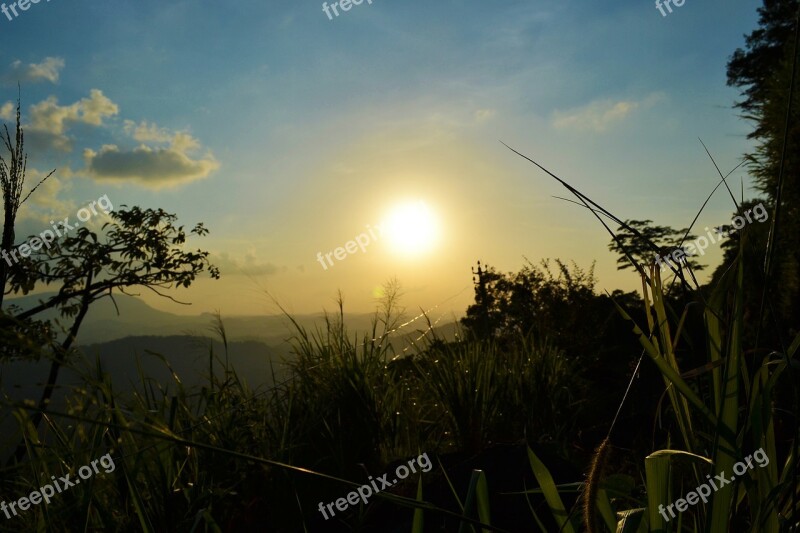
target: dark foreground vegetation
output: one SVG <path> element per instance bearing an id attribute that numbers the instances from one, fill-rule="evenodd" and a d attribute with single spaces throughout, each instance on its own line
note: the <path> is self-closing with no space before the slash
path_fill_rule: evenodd
<path id="1" fill-rule="evenodd" d="M 704 285 L 697 280 L 700 265 L 690 259 L 661 272 L 655 261 L 692 240 L 692 226 L 680 231 L 617 217 L 564 182 L 560 183 L 611 232 L 610 247 L 642 283 L 641 293 L 599 293 L 592 271 L 558 261 L 525 264 L 517 273 L 502 273 L 480 263 L 474 272 L 475 296 L 455 338 L 441 338 L 424 315 L 403 329 L 397 284 L 389 283 L 370 332 L 349 332 L 343 323 L 343 308 L 314 332 L 295 324 L 290 377 L 269 388 L 251 389 L 252 376 L 242 376 L 227 364 L 226 352 L 208 351 L 208 382 L 201 388 L 186 388 L 177 374 L 170 383 L 157 383 L 142 375 L 135 393 L 117 391 L 99 365 L 86 372 L 83 386 L 69 391 L 65 407 L 56 410 L 51 402 L 61 367 L 75 364 L 73 343 L 87 310 L 95 300 L 138 287 L 157 291 L 188 286 L 201 274 L 219 275 L 203 251 L 184 251 L 187 238 L 206 234 L 202 224 L 187 233 L 168 212 L 135 207 L 118 210 L 99 234 L 85 228 L 12 266 L 0 261 L 1 297 L 51 285 L 58 292 L 35 308 L 2 310 L 0 372 L 8 377 L 16 360 L 38 358 L 51 361 L 51 372 L 37 401 L 4 404 L 2 418 L 14 418 L 17 431 L 1 435 L 0 501 L 10 502 L 26 496 L 52 480 L 110 453 L 117 466 L 9 518 L 0 514 L 0 531 L 461 531 L 780 532 L 800 528 L 799 414 L 800 410 L 800 122 L 797 109 L 798 0 L 765 0 L 759 27 L 728 62 L 729 83 L 743 89 L 742 110 L 753 122 L 757 150 L 746 159 L 762 199 L 737 198 L 720 173 L 720 189 L 730 196 L 734 216 L 761 201 L 769 208 L 769 222 L 746 226 L 724 242 L 724 260 Z M 15 242 L 14 221 L 21 204 L 26 160 L 18 114 L 15 136 L 4 130 L 8 156 L 0 165 L 5 218 L 1 249 L 10 251 Z M 423 453 L 431 458 L 432 469 L 415 473 L 373 496 L 368 505 L 355 502 L 326 521 L 318 504 L 334 502 Z M 769 459 L 717 487 L 702 503 L 681 500 L 709 480 L 728 476 L 758 451 Z M 419 340 L 410 348 L 398 341 L 410 328 L 419 329 Z M 222 318 L 215 324 L 217 340 L 228 346 Z M 58 310 L 61 322 L 40 319 L 47 310 Z"/>

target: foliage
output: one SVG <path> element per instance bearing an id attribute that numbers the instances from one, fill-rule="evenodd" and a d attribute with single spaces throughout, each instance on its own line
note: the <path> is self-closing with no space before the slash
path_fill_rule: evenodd
<path id="1" fill-rule="evenodd" d="M 616 233 L 616 239 L 612 239 L 609 245 L 610 250 L 621 255 L 617 260 L 619 270 L 634 268 L 625 252 L 644 265 L 655 265 L 657 257 L 662 260 L 671 255 L 675 249 L 684 249 L 684 243 L 696 240 L 696 235 L 689 235 L 689 228 L 677 230 L 667 226 L 654 226 L 651 220 L 626 220 L 624 224 L 619 226 Z M 693 259 L 683 260 L 694 270 L 701 270 L 705 267 Z M 654 252 L 653 244 L 661 251 Z"/>
<path id="2" fill-rule="evenodd" d="M 772 217 L 766 256 L 767 278 L 773 281 L 764 289 L 786 325 L 771 336 L 791 337 L 799 332 L 800 310 L 800 0 L 765 0 L 759 11 L 759 27 L 746 36 L 745 47 L 736 50 L 727 64 L 728 84 L 740 89 L 743 99 L 736 104 L 754 128 L 748 136 L 756 141 L 755 150 L 746 156 L 756 186 L 766 197 Z"/>
<path id="3" fill-rule="evenodd" d="M 766 0 L 759 10 L 759 27 L 747 36 L 745 48 L 737 49 L 730 58 L 727 67 L 728 85 L 740 88 L 743 99 L 735 104 L 752 123 L 755 129 L 748 135 L 759 142 L 755 153 L 750 155 L 750 165 L 759 188 L 773 200 L 776 193 L 783 149 L 782 145 L 788 122 L 787 176 L 791 178 L 787 183 L 786 196 L 787 203 L 798 205 L 798 175 L 800 132 L 800 109 L 797 105 L 800 88 L 795 84 L 795 104 L 787 120 L 787 106 L 792 69 L 800 50 L 795 49 L 794 40 L 795 29 L 800 10 L 800 2 L 796 0 Z"/>
<path id="4" fill-rule="evenodd" d="M 494 338 L 502 343 L 531 334 L 536 338 L 545 339 L 566 352 L 567 356 L 590 361 L 605 350 L 612 350 L 619 340 L 615 328 L 617 316 L 610 297 L 595 294 L 594 264 L 587 272 L 573 263 L 571 267 L 561 260 L 555 260 L 553 269 L 550 261 L 543 260 L 539 267 L 528 261 L 518 273 L 500 274 L 491 267 L 478 267 L 475 282 L 475 304 L 469 306 L 461 322 L 472 338 L 483 339 Z M 637 305 L 636 293 L 621 293 L 614 295 L 626 301 L 626 305 Z"/>

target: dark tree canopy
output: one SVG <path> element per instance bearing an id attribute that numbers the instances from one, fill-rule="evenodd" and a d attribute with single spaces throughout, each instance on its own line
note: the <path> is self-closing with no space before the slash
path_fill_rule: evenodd
<path id="1" fill-rule="evenodd" d="M 474 338 L 507 340 L 530 334 L 537 338 L 550 341 L 570 355 L 590 360 L 600 356 L 604 350 L 613 351 L 622 337 L 616 327 L 623 323 L 609 296 L 595 293 L 596 280 L 593 266 L 587 271 L 559 260 L 542 262 L 539 266 L 528 261 L 519 272 L 503 274 L 488 266 L 479 264 L 473 280 L 475 287 L 475 303 L 468 308 L 462 323 Z M 639 302 L 636 294 L 616 291 L 612 296 L 621 305 L 632 310 Z"/>
<path id="2" fill-rule="evenodd" d="M 753 122 L 755 128 L 748 136 L 758 142 L 755 152 L 750 155 L 750 166 L 759 188 L 773 200 L 775 197 L 779 170 L 785 135 L 788 142 L 786 153 L 784 194 L 794 199 L 798 199 L 798 164 L 800 156 L 800 112 L 798 108 L 798 83 L 794 88 L 794 104 L 788 119 L 789 131 L 786 131 L 789 94 L 793 66 L 797 59 L 794 40 L 795 27 L 800 0 L 765 0 L 763 7 L 759 9 L 759 27 L 746 37 L 745 48 L 736 50 L 728 62 L 728 84 L 740 88 L 743 99 L 736 104 L 746 118 Z"/>
<path id="3" fill-rule="evenodd" d="M 779 290 L 772 290 L 781 312 L 786 315 L 789 322 L 796 323 L 800 318 L 800 217 L 800 97 L 798 63 L 800 52 L 797 42 L 797 34 L 800 23 L 800 0 L 765 0 L 759 11 L 759 27 L 745 37 L 745 47 L 735 51 L 728 62 L 728 84 L 741 89 L 742 99 L 736 105 L 754 125 L 749 137 L 756 141 L 756 148 L 748 156 L 750 170 L 754 176 L 757 188 L 767 196 L 772 215 L 779 199 L 780 213 L 774 239 L 771 273 Z M 764 262 L 768 233 L 756 230 L 752 235 L 753 241 L 745 252 L 753 253 L 757 256 L 745 262 L 754 265 Z"/>

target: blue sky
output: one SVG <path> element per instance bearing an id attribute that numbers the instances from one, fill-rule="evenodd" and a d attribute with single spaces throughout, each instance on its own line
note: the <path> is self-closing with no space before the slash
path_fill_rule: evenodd
<path id="1" fill-rule="evenodd" d="M 310 312 L 329 307 L 340 288 L 351 311 L 371 310 L 377 287 L 395 275 L 406 289 L 405 304 L 412 309 L 434 307 L 461 313 L 472 298 L 470 268 L 478 258 L 504 271 L 517 270 L 525 259 L 560 258 L 588 267 L 596 259 L 600 288 L 636 289 L 639 281 L 627 271 L 618 273 L 603 229 L 582 209 L 552 197 L 564 194 L 557 184 L 503 147 L 501 140 L 536 159 L 623 218 L 653 219 L 660 224 L 685 227 L 718 179 L 697 138 L 702 138 L 724 170 L 732 168 L 749 148 L 748 126 L 731 107 L 738 93 L 725 85 L 725 61 L 756 25 L 758 1 L 688 1 L 664 18 L 650 1 L 501 1 L 493 2 L 372 0 L 329 20 L 319 2 L 190 2 L 42 0 L 10 21 L 0 14 L 0 111 L 6 121 L 20 81 L 33 170 L 29 182 L 53 167 L 59 171 L 20 213 L 18 236 L 41 231 L 53 217 L 72 215 L 82 205 L 107 193 L 113 203 L 163 208 L 178 214 L 182 223 L 204 222 L 213 233 L 196 244 L 212 251 L 224 273 L 221 282 L 203 280 L 180 298 L 194 302 L 190 310 L 154 300 L 148 302 L 177 313 L 220 309 L 225 315 L 274 311 L 263 291 L 267 290 L 294 312 Z M 370 224 L 378 224 L 398 205 L 419 200 L 428 205 L 439 225 L 439 240 L 423 254 L 402 253 L 384 238 L 324 270 L 314 257 L 343 245 Z M 728 222 L 732 205 L 719 193 L 701 218 L 700 227 Z M 714 264 L 720 252 L 711 248 L 705 261 Z M 747 172 L 737 171 L 732 178 L 748 184 Z"/>

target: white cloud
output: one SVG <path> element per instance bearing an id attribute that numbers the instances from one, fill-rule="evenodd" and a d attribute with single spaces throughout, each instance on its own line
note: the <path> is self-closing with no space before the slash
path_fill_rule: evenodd
<path id="1" fill-rule="evenodd" d="M 63 182 L 59 178 L 56 172 L 42 183 L 42 181 L 51 171 L 42 171 L 32 168 L 28 168 L 26 172 L 26 190 L 22 197 L 28 196 L 29 188 L 37 187 L 35 191 L 31 194 L 26 203 L 41 208 L 50 210 L 63 209 L 64 201 L 59 196 L 66 190 Z"/>
<path id="2" fill-rule="evenodd" d="M 38 145 L 50 146 L 67 151 L 71 149 L 71 139 L 65 134 L 70 123 L 81 123 L 102 127 L 104 118 L 110 117 L 118 114 L 119 110 L 118 106 L 103 94 L 101 90 L 91 89 L 89 97 L 67 106 L 59 106 L 56 96 L 50 96 L 45 100 L 31 107 L 31 123 L 27 126 L 27 130 L 33 137 L 34 142 Z"/>
<path id="3" fill-rule="evenodd" d="M 16 107 L 14 103 L 9 101 L 0 106 L 0 120 L 6 120 L 10 121 L 15 119 L 16 113 Z"/>
<path id="4" fill-rule="evenodd" d="M 606 99 L 592 102 L 586 106 L 575 108 L 565 111 L 554 111 L 552 123 L 556 129 L 571 129 L 579 131 L 591 131 L 601 133 L 621 122 L 638 109 L 650 107 L 662 98 L 660 94 L 653 94 L 640 101 L 627 100 L 615 101 Z"/>
<path id="5" fill-rule="evenodd" d="M 159 127 L 155 124 L 144 121 L 137 125 L 135 121 L 129 120 L 124 120 L 124 131 L 134 139 L 141 142 L 168 142 L 173 139 L 168 130 Z"/>
<path id="6" fill-rule="evenodd" d="M 63 58 L 53 57 L 47 57 L 40 63 L 31 63 L 25 66 L 19 59 L 12 62 L 9 70 L 0 77 L 4 83 L 34 83 L 44 81 L 55 83 L 59 82 L 60 71 L 65 67 L 65 62 Z"/>
<path id="7" fill-rule="evenodd" d="M 87 148 L 83 150 L 84 167 L 74 172 L 68 169 L 61 175 L 67 178 L 77 175 L 86 176 L 101 182 L 135 182 L 150 188 L 172 187 L 207 177 L 221 166 L 209 150 L 204 150 L 200 142 L 189 133 L 184 131 L 173 132 L 154 123 L 123 120 L 122 130 L 139 145 L 128 147 L 115 144 L 105 144 L 98 150 Z M 50 148 L 66 151 L 72 151 L 73 139 L 68 135 L 70 127 L 76 124 L 85 124 L 104 128 L 106 119 L 119 114 L 119 107 L 98 89 L 92 89 L 88 97 L 68 105 L 59 105 L 56 96 L 52 96 L 30 107 L 30 123 L 23 125 L 26 131 L 26 138 L 36 150 Z M 6 115 L 13 116 L 14 105 L 10 102 L 0 106 L 0 118 Z"/>
<path id="8" fill-rule="evenodd" d="M 63 134 L 65 129 L 65 123 L 69 121 L 80 122 L 97 126 L 102 125 L 103 118 L 118 114 L 119 108 L 98 89 L 91 89 L 89 98 L 84 98 L 73 104 L 66 106 L 59 106 L 55 96 L 51 96 L 38 104 L 32 106 L 31 111 L 32 120 L 31 125 L 33 129 L 45 131 L 56 134 Z"/>
<path id="9" fill-rule="evenodd" d="M 68 178 L 70 173 L 68 169 L 64 171 L 57 171 L 42 183 L 43 179 L 49 174 L 52 169 L 41 171 L 32 167 L 28 167 L 26 173 L 25 187 L 21 198 L 27 197 L 32 188 L 37 187 L 25 202 L 19 212 L 18 220 L 42 225 L 55 218 L 75 211 L 77 205 L 74 200 L 68 198 L 68 194 L 71 190 L 71 183 Z"/>
<path id="10" fill-rule="evenodd" d="M 169 133 L 166 129 L 144 122 L 137 126 L 133 121 L 126 121 L 124 127 L 126 132 L 136 140 L 148 140 L 156 142 L 169 142 L 167 147 L 154 147 L 143 144 L 131 150 L 120 149 L 117 145 L 105 145 L 98 151 L 84 149 L 85 171 L 93 178 L 100 181 L 134 181 L 151 188 L 158 188 L 175 186 L 207 177 L 220 166 L 210 151 L 200 155 L 194 155 L 201 147 L 200 143 L 188 133 L 184 132 Z"/>

